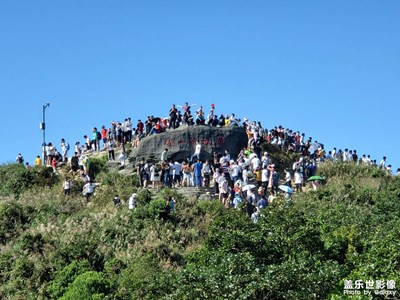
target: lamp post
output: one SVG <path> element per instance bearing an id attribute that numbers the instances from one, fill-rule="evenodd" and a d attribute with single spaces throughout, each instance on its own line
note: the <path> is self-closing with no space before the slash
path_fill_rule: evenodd
<path id="1" fill-rule="evenodd" d="M 43 105 L 43 110 L 42 123 L 40 124 L 40 128 L 43 132 L 43 141 L 42 145 L 43 155 L 43 164 L 45 167 L 46 163 L 46 159 L 47 159 L 46 155 L 46 151 L 45 147 L 46 143 L 45 138 L 45 131 L 46 127 L 45 122 L 45 114 L 46 108 L 50 106 L 50 103 L 47 103 Z"/>

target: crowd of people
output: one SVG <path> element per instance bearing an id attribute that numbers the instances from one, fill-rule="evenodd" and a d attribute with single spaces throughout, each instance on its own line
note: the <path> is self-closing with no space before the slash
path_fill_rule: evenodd
<path id="1" fill-rule="evenodd" d="M 185 103 L 184 105 L 172 105 L 166 118 L 148 116 L 144 123 L 139 118 L 134 128 L 131 118 L 127 118 L 122 122 L 111 122 L 109 128 L 103 125 L 100 130 L 93 127 L 90 135 L 84 135 L 82 144 L 78 141 L 74 144 L 73 155 L 69 158 L 70 146 L 63 137 L 60 141 L 60 151 L 51 143 L 43 145 L 42 153 L 44 163 L 56 172 L 60 163 L 69 163 L 73 172 L 81 171 L 81 175 L 85 183 L 83 193 L 88 203 L 94 191 L 94 185 L 89 175 L 90 158 L 87 154 L 91 152 L 107 151 L 109 160 L 115 160 L 115 149 L 121 149 L 121 153 L 117 158 L 123 165 L 126 157 L 125 146 L 129 142 L 133 148 L 138 147 L 141 140 L 150 135 L 176 129 L 183 126 L 244 126 L 248 136 L 248 144 L 235 158 L 226 150 L 222 153 L 213 153 L 213 159 L 205 161 L 202 155 L 201 143 L 197 142 L 192 156 L 183 161 L 169 161 L 167 149 L 163 152 L 158 162 L 141 161 L 136 168 L 141 186 L 155 188 L 161 186 L 172 187 L 213 187 L 215 194 L 226 207 L 237 207 L 241 203 L 246 203 L 250 215 L 272 202 L 280 191 L 280 183 L 299 193 L 307 182 L 307 179 L 315 175 L 318 165 L 327 160 L 347 161 L 359 164 L 375 165 L 391 174 L 392 170 L 385 157 L 378 163 L 368 155 L 358 156 L 357 151 L 347 149 L 343 150 L 334 148 L 326 154 L 324 145 L 302 133 L 278 126 L 270 130 L 263 128 L 261 122 L 251 121 L 247 118 L 242 121 L 236 118 L 234 113 L 217 116 L 215 105 L 211 104 L 207 116 L 201 106 Z M 279 173 L 268 152 L 263 152 L 261 146 L 264 141 L 276 146 L 285 153 L 294 152 L 299 153 L 300 159 L 291 166 L 285 166 L 283 173 Z M 70 178 L 66 178 L 63 186 L 66 196 L 71 186 Z M 38 166 L 42 164 L 41 156 L 37 156 L 34 163 Z M 19 164 L 24 160 L 20 153 L 16 160 Z M 285 199 L 291 199 L 291 193 L 285 192 Z M 318 181 L 313 182 L 313 188 L 318 188 Z M 197 110 L 191 111 L 197 106 Z"/>

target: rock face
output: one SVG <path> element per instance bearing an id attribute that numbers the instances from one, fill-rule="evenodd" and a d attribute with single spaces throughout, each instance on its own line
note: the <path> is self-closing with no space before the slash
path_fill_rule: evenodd
<path id="1" fill-rule="evenodd" d="M 224 150 L 228 150 L 231 155 L 237 156 L 242 149 L 247 146 L 248 139 L 245 131 L 243 127 L 228 126 L 219 128 L 206 126 L 191 126 L 187 127 L 182 127 L 162 133 L 149 136 L 141 140 L 139 147 L 132 151 L 130 157 L 137 161 L 143 158 L 159 161 L 162 153 L 167 147 L 168 151 L 168 160 L 181 161 L 191 156 L 195 150 L 196 141 L 200 141 L 202 146 L 201 150 L 200 159 L 205 160 L 212 159 L 212 152 L 222 153 Z"/>

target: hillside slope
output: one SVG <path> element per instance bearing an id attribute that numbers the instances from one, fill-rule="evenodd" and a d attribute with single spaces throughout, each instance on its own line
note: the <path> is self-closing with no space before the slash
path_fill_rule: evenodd
<path id="1" fill-rule="evenodd" d="M 371 281 L 400 282 L 400 254 L 399 249 L 400 223 L 400 181 L 375 168 L 344 163 L 326 163 L 317 171 L 328 179 L 327 184 L 316 191 L 296 194 L 294 200 L 288 204 L 280 198 L 263 211 L 258 223 L 254 224 L 242 210 L 226 209 L 216 200 L 204 201 L 182 197 L 176 190 L 164 189 L 157 193 L 137 189 L 136 178 L 106 171 L 100 167 L 97 178 L 102 184 L 90 205 L 84 204 L 78 187 L 69 197 L 62 195 L 61 183 L 43 169 L 33 174 L 17 165 L 0 166 L 1 194 L 7 197 L 0 201 L 0 299 L 325 299 L 347 299 L 344 284 L 361 280 L 365 287 L 358 290 L 364 293 L 366 283 Z M 126 200 L 133 191 L 139 193 L 137 210 L 129 211 L 125 204 L 118 209 L 113 206 L 112 199 L 115 194 Z M 171 196 L 178 200 L 174 211 L 170 211 L 164 200 Z M 398 290 L 374 288 L 370 291 L 394 291 Z M 366 295 L 357 299 L 369 299 Z"/>

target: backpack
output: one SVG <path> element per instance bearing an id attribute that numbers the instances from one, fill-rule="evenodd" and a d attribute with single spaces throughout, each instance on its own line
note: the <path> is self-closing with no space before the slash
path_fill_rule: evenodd
<path id="1" fill-rule="evenodd" d="M 70 146 L 67 142 L 65 146 L 67 151 L 71 150 L 70 149 Z"/>
<path id="2" fill-rule="evenodd" d="M 101 140 L 102 138 L 101 133 L 97 131 L 97 140 Z"/>

